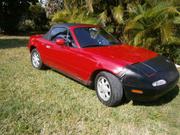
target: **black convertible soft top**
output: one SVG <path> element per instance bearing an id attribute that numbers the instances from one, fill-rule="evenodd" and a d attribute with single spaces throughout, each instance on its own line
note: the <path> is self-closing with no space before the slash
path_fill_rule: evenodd
<path id="1" fill-rule="evenodd" d="M 74 26 L 79 25 L 81 24 L 71 23 L 62 23 L 54 25 L 51 27 L 51 29 L 55 27 L 62 27 L 69 28 L 70 26 Z"/>
<path id="2" fill-rule="evenodd" d="M 50 34 L 51 30 L 57 27 L 63 27 L 69 29 L 70 26 L 74 26 L 79 25 L 81 24 L 69 23 L 62 23 L 54 25 L 53 25 L 47 33 L 46 34 L 45 33 L 43 37 L 48 40 L 50 40 Z"/>

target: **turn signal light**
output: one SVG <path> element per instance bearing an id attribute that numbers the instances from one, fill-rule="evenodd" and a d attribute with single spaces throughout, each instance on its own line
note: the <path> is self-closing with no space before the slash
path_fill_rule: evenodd
<path id="1" fill-rule="evenodd" d="M 139 94 L 143 94 L 143 91 L 142 90 L 134 89 L 132 90 L 131 91 L 131 92 Z"/>

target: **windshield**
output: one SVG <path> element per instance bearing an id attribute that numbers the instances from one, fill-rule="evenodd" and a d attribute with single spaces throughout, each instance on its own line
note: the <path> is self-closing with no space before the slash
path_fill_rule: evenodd
<path id="1" fill-rule="evenodd" d="M 75 30 L 75 34 L 77 38 L 79 43 L 82 48 L 87 47 L 93 47 L 104 46 L 115 45 L 120 43 L 120 41 L 119 41 L 110 34 L 105 31 L 104 29 L 96 27 L 84 27 L 80 28 L 76 28 Z"/>

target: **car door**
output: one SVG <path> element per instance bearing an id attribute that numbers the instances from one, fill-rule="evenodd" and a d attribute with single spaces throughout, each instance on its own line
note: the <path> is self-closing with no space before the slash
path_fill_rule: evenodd
<path id="1" fill-rule="evenodd" d="M 67 46 L 67 47 L 64 48 L 64 57 L 61 59 L 66 63 L 65 65 L 65 69 L 66 73 L 70 74 L 71 75 L 77 79 L 83 81 L 85 81 L 89 79 L 90 78 L 88 78 L 90 74 L 91 74 L 94 69 L 93 69 L 96 65 L 96 60 L 90 55 L 84 53 L 83 49 L 79 48 L 75 48 Z"/>
<path id="2" fill-rule="evenodd" d="M 88 69 L 90 68 L 93 63 L 87 56 L 82 53 L 83 51 L 83 49 L 77 47 L 68 29 L 67 28 L 63 28 L 59 29 L 59 28 L 54 31 L 56 32 L 52 32 L 52 35 L 55 35 L 54 37 L 52 36 L 51 40 L 48 43 L 47 54 L 48 52 L 50 66 L 73 77 L 74 77 L 79 80 L 84 80 L 88 75 L 90 73 Z M 59 45 L 55 43 L 56 39 L 59 39 L 57 38 L 62 38 L 66 40 L 66 44 L 62 45 Z M 56 35 L 53 33 L 58 33 Z M 57 32 L 58 31 L 60 32 Z"/>
<path id="3" fill-rule="evenodd" d="M 57 68 L 64 69 L 64 64 L 65 64 L 61 58 L 64 57 L 64 46 L 57 45 L 55 42 L 57 38 L 65 38 L 67 34 L 67 28 L 61 27 L 57 27 L 53 28 L 50 32 L 50 36 L 48 40 L 41 39 L 43 40 L 41 41 L 43 48 L 43 54 L 45 59 L 46 57 L 46 64 L 51 67 L 57 69 Z M 59 37 L 60 36 L 62 37 Z"/>

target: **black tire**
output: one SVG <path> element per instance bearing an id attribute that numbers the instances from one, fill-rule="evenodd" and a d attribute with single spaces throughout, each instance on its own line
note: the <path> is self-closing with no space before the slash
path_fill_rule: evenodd
<path id="1" fill-rule="evenodd" d="M 123 87 L 121 81 L 114 75 L 108 72 L 103 71 L 99 73 L 98 73 L 95 79 L 95 88 L 98 99 L 105 105 L 111 107 L 120 105 L 123 99 Z M 98 90 L 98 86 L 97 86 L 99 82 L 101 86 L 101 83 L 100 82 L 105 78 L 107 80 L 110 86 L 110 89 L 107 89 L 111 91 L 112 92 L 107 92 L 109 97 L 109 98 L 106 99 L 106 100 L 101 97 L 103 96 L 101 96 L 103 92 L 100 92 L 100 90 Z M 108 87 L 106 88 L 109 88 L 109 86 L 107 85 Z M 105 80 L 104 81 L 107 83 Z M 106 95 L 105 93 L 104 95 Z"/>
<path id="2" fill-rule="evenodd" d="M 33 67 L 40 70 L 40 69 L 44 69 L 45 67 L 45 66 L 42 61 L 39 53 L 37 49 L 35 47 L 31 52 L 31 63 Z M 33 62 L 33 56 L 35 55 L 39 58 L 38 62 L 39 60 L 39 64 L 35 64 L 35 62 Z"/>

